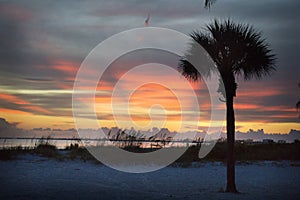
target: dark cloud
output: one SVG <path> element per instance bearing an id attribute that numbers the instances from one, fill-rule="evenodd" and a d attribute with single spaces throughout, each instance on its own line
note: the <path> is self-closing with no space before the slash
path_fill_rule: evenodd
<path id="1" fill-rule="evenodd" d="M 19 129 L 15 126 L 19 124 L 19 122 L 9 122 L 5 119 L 4 118 L 0 118 L 0 137 L 30 137 L 34 136 L 32 132 L 31 131 L 27 131 L 22 129 Z"/>

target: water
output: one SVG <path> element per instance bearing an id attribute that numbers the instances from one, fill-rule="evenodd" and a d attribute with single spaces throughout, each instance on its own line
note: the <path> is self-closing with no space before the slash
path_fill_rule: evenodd
<path id="1" fill-rule="evenodd" d="M 0 138 L 0 148 L 2 149 L 6 148 L 19 147 L 33 148 L 40 144 L 47 143 L 53 145 L 54 145 L 59 149 L 63 149 L 72 144 L 77 144 L 81 145 L 80 141 L 72 139 L 52 139 L 34 138 Z"/>
<path id="2" fill-rule="evenodd" d="M 123 147 L 131 141 L 125 140 L 113 141 L 105 139 L 81 139 L 81 140 L 77 138 L 0 138 L 0 149 L 11 148 L 16 147 L 29 148 L 33 148 L 40 144 L 44 144 L 46 143 L 51 145 L 55 145 L 58 149 L 64 149 L 72 144 L 77 144 L 80 146 L 88 145 L 89 146 L 106 146 L 113 145 L 111 144 L 121 147 Z M 163 141 L 159 142 L 155 141 L 141 141 L 137 140 L 132 142 L 133 146 L 138 146 L 144 148 L 160 148 L 173 146 L 179 147 L 188 146 L 195 143 L 191 142 L 181 141 L 176 141 L 168 144 L 167 142 Z"/>

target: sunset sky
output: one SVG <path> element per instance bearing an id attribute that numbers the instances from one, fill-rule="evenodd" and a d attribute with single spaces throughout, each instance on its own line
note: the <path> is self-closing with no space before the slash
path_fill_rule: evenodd
<path id="1" fill-rule="evenodd" d="M 81 63 L 91 50 L 102 41 L 115 34 L 129 29 L 143 27 L 148 14 L 150 14 L 149 26 L 169 28 L 188 34 L 194 30 L 200 30 L 214 19 L 232 19 L 233 21 L 250 24 L 262 32 L 264 37 L 277 56 L 277 71 L 271 77 L 267 77 L 262 80 L 253 80 L 245 82 L 238 76 L 238 89 L 235 104 L 237 130 L 244 131 L 251 129 L 263 129 L 268 133 L 287 133 L 292 129 L 300 130 L 299 115 L 296 111 L 295 105 L 300 97 L 300 89 L 297 85 L 300 81 L 300 68 L 298 60 L 300 51 L 299 0 L 268 0 L 264 1 L 230 0 L 219 0 L 208 10 L 203 8 L 204 2 L 200 0 L 145 1 L 121 0 L 105 0 L 85 2 L 77 1 L 11 1 L 0 1 L 0 117 L 5 118 L 8 122 L 17 124 L 18 128 L 29 129 L 38 127 L 67 129 L 75 127 L 72 112 L 72 97 L 73 85 L 76 75 Z M 193 111 L 194 104 L 190 101 L 191 92 L 185 87 L 176 87 L 179 95 L 184 97 L 184 104 L 182 108 L 171 89 L 155 84 L 146 84 L 134 92 L 130 98 L 132 119 L 122 118 L 122 109 L 116 111 L 126 125 L 126 120 L 133 120 L 138 126 L 163 126 L 176 131 L 183 112 L 191 117 L 191 121 L 200 119 Z M 100 93 L 96 98 L 96 108 L 98 116 L 107 127 L 116 126 L 109 105 L 111 99 L 110 95 L 118 79 L 132 66 L 152 62 L 153 56 L 157 60 L 176 68 L 176 59 L 172 60 L 172 56 L 167 54 L 159 54 L 149 51 L 144 57 L 137 54 L 127 55 L 114 62 L 101 80 L 98 89 Z M 198 129 L 202 131 L 208 124 L 210 103 L 208 99 L 205 84 L 192 82 L 191 86 L 195 91 L 200 102 L 200 113 L 204 114 L 198 124 Z M 175 81 L 174 77 L 165 73 L 157 74 L 144 71 L 124 78 L 124 88 L 129 89 L 135 79 L 155 82 L 161 79 Z M 149 109 L 153 116 L 154 123 L 150 124 Z M 89 123 L 89 116 L 86 116 L 87 128 Z M 166 119 L 166 124 L 159 124 Z M 160 108 L 164 107 L 165 112 Z"/>

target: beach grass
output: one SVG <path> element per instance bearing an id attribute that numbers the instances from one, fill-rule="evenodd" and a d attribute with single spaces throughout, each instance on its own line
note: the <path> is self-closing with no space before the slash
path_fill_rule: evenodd
<path id="1" fill-rule="evenodd" d="M 86 148 L 77 144 L 71 144 L 64 149 L 57 149 L 55 145 L 48 142 L 41 142 L 32 148 L 19 146 L 15 147 L 4 148 L 0 150 L 0 160 L 12 160 L 16 159 L 21 155 L 28 154 L 32 154 L 48 158 L 51 158 L 61 160 L 71 160 L 78 159 L 84 161 L 91 161 L 97 163 L 99 163 L 89 152 Z M 300 143 L 292 143 L 280 144 L 276 143 L 270 144 L 245 144 L 235 143 L 235 154 L 236 160 L 240 162 L 255 161 L 273 161 L 286 160 L 300 160 Z M 224 162 L 226 161 L 226 150 L 227 146 L 226 142 L 218 142 L 209 154 L 204 159 L 200 159 L 198 156 L 200 145 L 196 145 L 190 146 L 180 158 L 176 160 L 176 163 L 180 163 L 184 166 L 188 166 L 192 163 L 209 161 Z M 145 153 L 153 151 L 158 149 L 134 147 L 124 147 L 124 150 L 137 153 Z M 107 148 L 109 147 L 102 146 L 98 148 Z M 181 147 L 170 147 L 173 148 L 183 148 Z"/>

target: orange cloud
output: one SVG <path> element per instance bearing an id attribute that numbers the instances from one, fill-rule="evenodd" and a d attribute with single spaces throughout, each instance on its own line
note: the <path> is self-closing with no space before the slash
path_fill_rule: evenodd
<path id="1" fill-rule="evenodd" d="M 157 84 L 149 83 L 151 84 L 146 84 L 136 90 L 131 96 L 129 102 L 133 105 L 137 107 L 143 106 L 141 107 L 149 108 L 153 105 L 158 104 L 165 108 L 163 109 L 170 110 L 176 110 L 181 111 L 181 107 L 177 99 L 177 98 L 171 90 L 165 87 L 158 84 Z"/>
<path id="2" fill-rule="evenodd" d="M 55 69 L 63 72 L 70 75 L 75 75 L 78 69 L 78 67 L 77 69 L 78 64 L 73 62 L 67 61 L 60 61 L 56 63 L 53 67 L 53 69 Z"/>
<path id="3" fill-rule="evenodd" d="M 237 97 L 261 97 L 272 96 L 279 95 L 283 93 L 282 90 L 272 88 L 265 90 L 267 89 L 257 88 L 257 85 L 256 87 L 249 89 L 242 89 L 237 91 Z"/>
<path id="4" fill-rule="evenodd" d="M 0 108 L 0 113 L 12 114 L 21 115 L 32 115 L 32 113 L 22 111 L 18 110 L 8 109 L 4 108 Z"/>
<path id="5" fill-rule="evenodd" d="M 39 106 L 23 106 L 23 108 L 25 108 L 35 112 L 38 112 L 46 114 L 52 114 L 52 112 L 45 109 Z"/>
<path id="6" fill-rule="evenodd" d="M 15 104 L 20 105 L 20 108 L 33 111 L 42 113 L 46 114 L 50 114 L 53 113 L 39 106 L 31 105 L 31 103 L 16 96 L 10 94 L 6 94 L 2 93 L 1 95 L 0 93 L 0 99 L 4 100 L 4 101 Z M 11 113 L 15 112 L 15 114 L 25 114 L 28 112 L 19 111 L 16 107 L 16 110 L 4 109 L 2 110 Z"/>
<path id="7" fill-rule="evenodd" d="M 295 108 L 283 106 L 261 106 L 262 109 L 266 111 L 277 111 L 286 112 L 290 112 L 294 113 L 295 112 Z"/>
<path id="8" fill-rule="evenodd" d="M 239 109 L 246 110 L 250 109 L 250 110 L 254 109 L 261 108 L 261 106 L 254 104 L 249 104 L 235 103 L 234 105 L 235 109 Z"/>
<path id="9" fill-rule="evenodd" d="M 22 99 L 16 96 L 8 94 L 0 94 L 0 99 L 3 99 L 4 101 L 13 103 L 21 105 L 25 105 L 30 104 L 29 102 Z"/>

